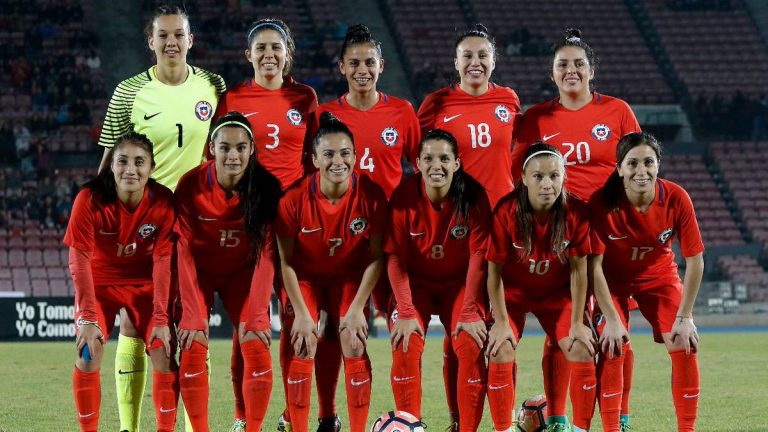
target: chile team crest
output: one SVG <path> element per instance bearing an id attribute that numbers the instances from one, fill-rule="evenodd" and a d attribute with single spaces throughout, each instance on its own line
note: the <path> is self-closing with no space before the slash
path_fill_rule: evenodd
<path id="1" fill-rule="evenodd" d="M 388 127 L 383 130 L 381 134 L 381 139 L 384 144 L 388 147 L 392 147 L 396 145 L 399 139 L 399 135 L 396 129 L 392 127 Z"/>
<path id="2" fill-rule="evenodd" d="M 366 229 L 367 225 L 367 220 L 362 217 L 358 217 L 353 220 L 349 226 L 349 229 L 352 234 L 357 235 L 361 234 Z"/>
<path id="3" fill-rule="evenodd" d="M 663 230 L 660 235 L 659 233 L 658 240 L 662 245 L 666 243 L 669 238 L 671 237 L 674 232 L 674 229 L 670 227 L 664 230 Z"/>
<path id="4" fill-rule="evenodd" d="M 465 238 L 469 232 L 469 230 L 468 226 L 464 225 L 456 225 L 451 229 L 450 234 L 453 238 L 457 240 L 461 240 Z"/>
<path id="5" fill-rule="evenodd" d="M 198 102 L 195 107 L 195 114 L 198 119 L 202 121 L 207 121 L 212 117 L 213 113 L 213 109 L 211 104 L 207 101 L 202 100 Z"/>
<path id="6" fill-rule="evenodd" d="M 502 104 L 496 107 L 494 112 L 497 119 L 503 123 L 508 123 L 511 119 L 511 114 L 509 110 L 506 106 Z"/>
<path id="7" fill-rule="evenodd" d="M 286 114 L 288 120 L 291 124 L 295 126 L 299 126 L 301 124 L 303 119 L 301 114 L 298 110 L 294 109 L 289 109 Z"/>
<path id="8" fill-rule="evenodd" d="M 592 129 L 592 133 L 593 137 L 599 141 L 605 141 L 609 138 L 611 134 L 611 130 L 607 125 L 603 124 L 596 124 Z"/>
<path id="9" fill-rule="evenodd" d="M 151 236 L 157 229 L 157 228 L 154 224 L 146 223 L 141 226 L 138 231 L 138 236 L 139 234 L 140 239 L 145 240 Z"/>

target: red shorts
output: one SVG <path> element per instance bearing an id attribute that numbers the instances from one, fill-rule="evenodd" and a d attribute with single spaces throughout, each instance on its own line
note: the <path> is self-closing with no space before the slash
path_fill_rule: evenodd
<path id="1" fill-rule="evenodd" d="M 677 314 L 682 297 L 682 285 L 662 285 L 662 286 L 643 290 L 632 293 L 632 296 L 636 302 L 641 313 L 651 325 L 653 329 L 654 342 L 663 343 L 662 334 L 671 332 L 676 319 Z M 628 321 L 630 306 L 628 296 L 623 294 L 619 296 L 612 296 L 625 328 L 629 328 Z M 621 292 L 626 290 L 625 289 L 620 288 L 615 291 Z"/>
<path id="2" fill-rule="evenodd" d="M 463 304 L 465 285 L 439 285 L 411 280 L 411 291 L 412 301 L 422 328 L 426 331 L 433 314 L 438 315 L 447 332 L 453 332 L 460 316 Z M 397 304 L 393 294 L 391 298 L 389 311 L 390 321 L 390 330 L 398 318 Z"/>
<path id="3" fill-rule="evenodd" d="M 539 321 L 543 329 L 551 341 L 558 341 L 569 336 L 571 324 L 572 303 L 570 297 L 559 297 L 550 299 L 545 305 L 531 304 L 522 304 L 518 302 L 507 302 L 506 306 L 509 317 L 510 326 L 519 342 L 523 332 L 526 320 L 526 313 L 533 313 Z"/>
<path id="4" fill-rule="evenodd" d="M 199 300 L 199 305 L 205 305 L 206 311 L 201 311 L 207 318 L 214 304 L 214 292 L 218 292 L 219 296 L 230 319 L 237 330 L 238 323 L 247 321 L 249 295 L 253 273 L 253 268 L 248 268 L 232 274 L 225 275 L 210 275 L 198 273 L 198 280 L 200 288 L 198 292 Z"/>
<path id="5" fill-rule="evenodd" d="M 95 286 L 97 320 L 106 340 L 114 327 L 115 317 L 121 308 L 125 309 L 138 334 L 142 336 L 145 343 L 149 340 L 152 328 L 151 323 L 153 312 L 153 284 L 146 284 L 142 285 L 114 286 Z M 80 317 L 78 313 L 75 318 L 76 325 Z M 76 310 L 79 308 L 76 303 Z"/>
<path id="6" fill-rule="evenodd" d="M 357 292 L 361 278 L 355 278 L 350 280 L 330 282 L 321 282 L 302 280 L 298 280 L 302 297 L 313 319 L 317 323 L 319 316 L 320 310 L 325 310 L 337 325 L 341 317 L 345 316 Z M 282 308 L 281 314 L 285 326 L 289 329 L 295 315 L 293 307 L 288 297 L 287 291 L 283 288 L 280 292 Z M 366 307 L 365 314 L 369 312 Z"/>

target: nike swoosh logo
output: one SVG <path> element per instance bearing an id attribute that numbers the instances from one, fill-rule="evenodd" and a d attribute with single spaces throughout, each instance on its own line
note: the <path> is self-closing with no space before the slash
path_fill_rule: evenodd
<path id="1" fill-rule="evenodd" d="M 99 234 L 106 235 L 116 235 L 120 232 L 107 232 L 103 230 L 99 230 Z"/>
<path id="2" fill-rule="evenodd" d="M 87 418 L 92 416 L 95 415 L 95 412 L 91 412 L 91 413 L 83 415 L 84 414 L 78 413 L 78 414 L 80 418 Z"/>
<path id="3" fill-rule="evenodd" d="M 508 387 L 508 384 L 504 384 L 499 386 L 489 385 L 489 390 L 498 390 L 503 388 Z"/>
<path id="4" fill-rule="evenodd" d="M 616 392 L 614 393 L 604 393 L 601 395 L 605 398 L 609 398 L 622 394 L 622 392 Z"/>
<path id="5" fill-rule="evenodd" d="M 156 116 L 160 114 L 162 112 L 157 112 L 157 113 L 150 115 L 145 114 L 144 116 L 144 120 L 149 120 Z"/>
<path id="6" fill-rule="evenodd" d="M 161 414 L 162 413 L 167 413 L 171 412 L 176 411 L 176 408 L 166 409 L 165 410 L 162 406 L 160 409 Z"/>
<path id="7" fill-rule="evenodd" d="M 401 382 L 410 380 L 414 378 L 413 376 L 404 377 L 400 377 L 397 376 L 393 377 L 393 381 L 397 382 Z"/>
<path id="8" fill-rule="evenodd" d="M 609 240 L 618 240 L 625 239 L 629 237 L 628 235 L 622 236 L 614 236 L 609 234 L 608 237 Z"/>
<path id="9" fill-rule="evenodd" d="M 308 378 L 305 378 L 297 380 L 293 380 L 289 378 L 287 381 L 288 384 L 291 385 L 298 384 L 302 382 L 307 381 Z"/>
<path id="10" fill-rule="evenodd" d="M 448 117 L 450 116 L 444 116 L 444 120 L 443 118 L 444 123 L 447 123 L 458 117 L 462 115 L 463 114 L 459 114 Z"/>
<path id="11" fill-rule="evenodd" d="M 255 370 L 252 374 L 253 377 L 258 377 L 263 376 L 271 372 L 273 370 L 271 369 L 256 373 Z"/>
<path id="12" fill-rule="evenodd" d="M 316 232 L 322 230 L 322 228 L 315 228 L 309 229 L 305 227 L 302 227 L 301 232 L 305 234 Z"/>
<path id="13" fill-rule="evenodd" d="M 697 398 L 699 397 L 699 393 L 691 395 L 690 395 L 686 393 L 686 394 L 683 395 L 684 398 L 689 399 Z"/>
<path id="14" fill-rule="evenodd" d="M 248 118 L 249 117 L 253 115 L 260 113 L 258 112 L 250 112 L 252 113 L 244 114 L 244 117 Z"/>
<path id="15" fill-rule="evenodd" d="M 355 381 L 354 377 L 350 382 L 352 386 L 360 386 L 370 381 L 370 379 L 366 379 L 362 381 Z"/>
<path id="16" fill-rule="evenodd" d="M 206 372 L 204 371 L 200 371 L 202 372 L 192 373 L 185 372 L 184 377 L 186 378 L 190 378 L 201 375 L 202 374 Z"/>
<path id="17" fill-rule="evenodd" d="M 132 374 L 138 372 L 143 372 L 143 370 L 132 370 L 124 371 L 120 369 L 119 368 L 118 372 L 120 375 L 127 374 Z"/>
<path id="18" fill-rule="evenodd" d="M 541 140 L 546 142 L 546 141 L 554 137 L 559 135 L 560 134 L 559 132 L 552 135 L 544 135 Z"/>
<path id="19" fill-rule="evenodd" d="M 479 379 L 471 379 L 471 378 L 466 381 L 471 384 L 480 383 L 482 380 L 478 378 Z"/>
<path id="20" fill-rule="evenodd" d="M 588 385 L 583 385 L 583 390 L 588 391 L 593 389 L 596 388 L 596 383 L 595 385 L 587 386 Z"/>
<path id="21" fill-rule="evenodd" d="M 198 215 L 198 219 L 202 221 L 214 221 L 218 219 L 216 218 L 208 218 L 201 215 Z"/>
<path id="22" fill-rule="evenodd" d="M 513 242 L 512 244 L 514 248 L 519 249 L 524 249 L 524 247 L 522 246 L 520 246 Z"/>
<path id="23" fill-rule="evenodd" d="M 425 234 L 425 232 L 413 233 L 415 232 L 410 232 L 410 234 L 412 237 L 421 236 Z"/>

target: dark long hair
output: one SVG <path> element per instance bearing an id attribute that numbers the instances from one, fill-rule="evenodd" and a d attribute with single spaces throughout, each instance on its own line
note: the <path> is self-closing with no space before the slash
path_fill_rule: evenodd
<path id="1" fill-rule="evenodd" d="M 621 165 L 626 156 L 630 150 L 641 145 L 647 145 L 651 147 L 656 155 L 658 162 L 661 162 L 662 146 L 652 134 L 643 131 L 630 133 L 622 137 L 619 141 L 616 148 L 616 168 L 611 174 L 601 190 L 601 198 L 606 205 L 608 209 L 617 210 L 622 198 L 626 193 L 624 189 L 624 183 L 617 170 Z"/>
<path id="2" fill-rule="evenodd" d="M 380 58 L 382 58 L 381 42 L 374 38 L 367 26 L 360 24 L 356 24 L 349 27 L 346 33 L 341 49 L 341 55 L 340 60 L 343 61 L 347 48 L 353 45 L 369 43 L 375 48 Z"/>
<path id="3" fill-rule="evenodd" d="M 453 175 L 448 195 L 454 208 L 455 218 L 458 224 L 466 221 L 470 210 L 477 202 L 480 194 L 484 193 L 482 187 L 475 179 L 465 172 L 462 164 Z M 447 142 L 450 146 L 455 158 L 459 159 L 458 143 L 454 136 L 450 133 L 444 130 L 438 129 L 433 129 L 426 133 L 420 142 L 419 153 L 420 154 L 425 143 L 430 140 Z"/>
<path id="4" fill-rule="evenodd" d="M 154 154 L 153 150 L 154 146 L 150 139 L 146 135 L 132 131 L 119 136 L 114 145 L 108 152 L 106 164 L 98 175 L 85 183 L 82 188 L 88 188 L 92 196 L 102 203 L 111 203 L 117 201 L 117 187 L 112 166 L 114 155 L 118 148 L 129 143 L 136 145 L 144 150 L 150 155 L 151 161 L 151 167 L 155 166 Z M 147 184 L 148 186 L 156 181 L 150 178 Z"/>
<path id="5" fill-rule="evenodd" d="M 253 41 L 257 34 L 264 30 L 272 30 L 276 31 L 280 34 L 286 45 L 286 60 L 282 74 L 284 76 L 288 75 L 292 67 L 296 48 L 290 29 L 284 21 L 276 18 L 263 18 L 252 23 L 249 27 L 247 34 L 248 49 L 251 49 Z"/>
<path id="6" fill-rule="evenodd" d="M 564 32 L 564 37 L 553 44 L 551 49 L 552 55 L 551 66 L 553 63 L 558 51 L 565 47 L 575 47 L 583 49 L 588 62 L 592 70 L 596 71 L 598 67 L 599 59 L 589 44 L 582 39 L 582 31 L 577 28 L 566 28 Z M 590 81 L 590 90 L 594 87 L 595 78 Z"/>
<path id="7" fill-rule="evenodd" d="M 341 133 L 345 134 L 349 137 L 350 141 L 354 143 L 354 138 L 350 129 L 340 120 L 327 110 L 320 115 L 318 128 L 312 143 L 312 152 L 315 153 L 320 139 L 326 135 L 336 133 Z M 353 147 L 352 146 L 354 152 L 354 145 Z"/>
<path id="8" fill-rule="evenodd" d="M 523 184 L 522 180 L 518 180 L 515 186 L 515 190 L 509 199 L 514 199 L 516 204 L 515 216 L 518 234 L 524 242 L 525 257 L 529 257 L 532 253 L 533 243 L 533 235 L 535 231 L 534 210 L 529 201 L 528 188 Z M 551 221 L 552 227 L 549 242 L 560 261 L 566 263 L 565 248 L 565 243 L 567 212 L 567 192 L 564 186 L 560 194 L 555 201 L 551 210 L 552 217 Z M 562 165 L 563 159 L 558 149 L 541 141 L 536 141 L 527 149 L 524 158 L 523 174 L 530 156 L 540 152 L 548 152 L 533 157 L 533 159 L 545 157 L 558 157 Z"/>
<path id="9" fill-rule="evenodd" d="M 251 140 L 251 145 L 254 151 L 248 160 L 248 165 L 244 174 L 235 187 L 240 199 L 240 205 L 243 213 L 245 229 L 251 239 L 249 257 L 257 262 L 265 245 L 268 229 L 277 217 L 278 204 L 282 194 L 281 183 L 259 163 L 256 154 L 252 131 L 248 119 L 238 112 L 229 112 L 214 122 L 212 126 L 211 143 L 215 146 L 215 141 L 222 128 L 239 128 L 244 130 Z"/>

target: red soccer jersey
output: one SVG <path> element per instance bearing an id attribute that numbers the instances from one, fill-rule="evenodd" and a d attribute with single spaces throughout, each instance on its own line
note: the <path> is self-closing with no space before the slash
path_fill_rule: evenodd
<path id="1" fill-rule="evenodd" d="M 388 198 L 402 179 L 402 169 L 401 160 L 405 156 L 414 166 L 419 144 L 420 134 L 418 120 L 411 103 L 403 99 L 379 93 L 379 102 L 367 111 L 362 111 L 346 103 L 346 94 L 333 101 L 320 105 L 315 116 L 315 126 L 322 112 L 330 112 L 345 124 L 353 134 L 357 160 L 355 172 L 369 177 L 382 188 Z"/>
<path id="2" fill-rule="evenodd" d="M 283 87 L 277 90 L 268 90 L 258 85 L 251 79 L 226 92 L 219 101 L 216 118 L 220 117 L 230 111 L 238 111 L 247 117 L 253 130 L 256 147 L 256 154 L 261 164 L 280 181 L 284 190 L 302 177 L 304 173 L 302 158 L 307 128 L 313 114 L 318 105 L 316 93 L 311 87 L 294 81 L 291 77 L 285 77 Z"/>
<path id="3" fill-rule="evenodd" d="M 426 195 L 422 176 L 412 176 L 397 188 L 390 202 L 391 214 L 390 227 L 384 250 L 390 254 L 397 254 L 406 265 L 409 277 L 413 280 L 431 282 L 437 284 L 449 283 L 453 284 L 462 283 L 466 280 L 470 254 L 485 254 L 488 235 L 490 207 L 484 196 L 470 211 L 466 221 L 456 221 L 453 204 L 448 199 L 441 209 L 436 209 Z"/>
<path id="4" fill-rule="evenodd" d="M 466 172 L 476 179 L 486 190 L 492 207 L 505 195 L 513 190 L 511 170 L 511 150 L 513 133 L 519 120 L 520 106 L 518 97 L 512 89 L 491 83 L 486 93 L 477 97 L 469 95 L 455 85 L 441 89 L 427 96 L 419 109 L 418 116 L 422 133 L 435 129 L 442 129 L 449 132 L 457 139 L 459 147 L 459 156 Z"/>
<path id="5" fill-rule="evenodd" d="M 275 229 L 278 236 L 296 240 L 290 264 L 294 267 L 299 280 L 314 280 L 318 279 L 330 281 L 360 276 L 371 260 L 369 249 L 370 236 L 383 234 L 384 219 L 386 215 L 386 198 L 381 188 L 366 177 L 351 176 L 349 188 L 343 197 L 335 204 L 327 200 L 320 191 L 319 174 L 315 173 L 287 191 L 280 203 Z"/>
<path id="6" fill-rule="evenodd" d="M 535 226 L 532 235 L 532 248 L 530 256 L 525 256 L 523 240 L 515 216 L 517 202 L 511 197 L 502 202 L 495 210 L 488 247 L 487 259 L 492 262 L 503 264 L 502 278 L 507 301 L 513 301 L 528 304 L 543 302 L 552 297 L 570 297 L 570 264 L 561 262 L 554 251 L 550 238 L 551 234 L 551 214 L 543 220 L 537 217 L 532 218 Z M 568 198 L 565 238 L 566 243 L 565 258 L 585 256 L 591 252 L 589 237 L 588 215 L 583 203 L 575 198 Z"/>
<path id="7" fill-rule="evenodd" d="M 636 291 L 665 284 L 679 285 L 680 281 L 671 245 L 675 236 L 679 236 L 683 256 L 690 257 L 702 252 L 704 247 L 690 197 L 682 187 L 668 180 L 658 179 L 656 183 L 656 196 L 646 212 L 642 214 L 630 204 L 625 194 L 621 193 L 618 209 L 614 210 L 607 207 L 602 195 L 603 188 L 594 194 L 589 204 L 591 224 L 597 237 L 594 246 L 594 254 L 603 254 L 603 270 L 611 290 L 631 284 L 632 289 Z"/>
<path id="8" fill-rule="evenodd" d="M 619 140 L 628 133 L 640 131 L 640 127 L 630 107 L 622 100 L 594 92 L 592 102 L 578 110 L 572 111 L 562 106 L 556 98 L 531 107 L 525 113 L 516 132 L 515 143 L 512 153 L 512 170 L 515 180 L 521 177 L 524 154 L 533 142 L 541 140 L 559 149 L 565 158 L 567 175 L 565 185 L 568 191 L 585 201 L 589 199 L 594 192 L 601 187 L 616 167 L 616 147 Z"/>
<path id="9" fill-rule="evenodd" d="M 91 262 L 94 284 L 96 286 L 145 284 L 153 282 L 153 256 L 167 256 L 172 254 L 173 246 L 171 235 L 174 222 L 174 214 L 172 194 L 168 188 L 154 182 L 145 188 L 144 196 L 137 207 L 132 210 L 127 209 L 119 200 L 111 203 L 102 203 L 95 198 L 89 189 L 85 188 L 79 192 L 74 203 L 70 220 L 63 242 L 71 247 L 91 253 Z"/>

